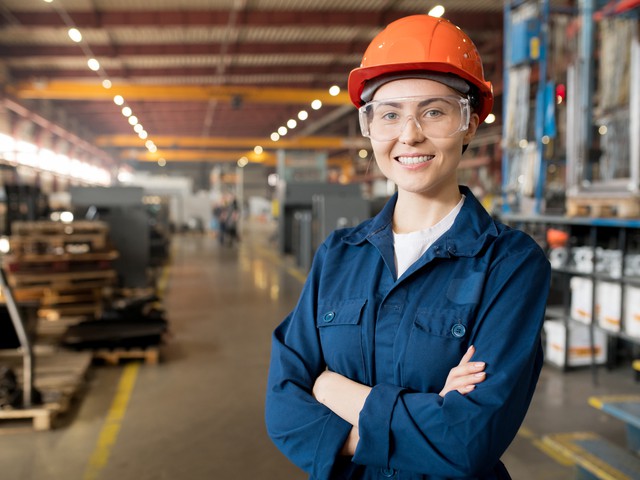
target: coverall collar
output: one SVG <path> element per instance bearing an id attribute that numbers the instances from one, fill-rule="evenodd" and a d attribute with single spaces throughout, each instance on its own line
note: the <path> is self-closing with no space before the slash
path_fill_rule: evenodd
<path id="1" fill-rule="evenodd" d="M 460 191 L 466 198 L 462 208 L 450 230 L 445 233 L 442 238 L 447 253 L 452 256 L 469 257 L 477 255 L 491 238 L 498 236 L 498 231 L 493 220 L 476 198 L 468 187 L 460 185 Z M 397 193 L 395 193 L 380 212 L 369 222 L 362 224 L 349 235 L 342 239 L 345 243 L 355 245 L 360 244 L 376 235 L 383 234 L 391 236 L 391 227 L 393 214 L 397 200 Z"/>

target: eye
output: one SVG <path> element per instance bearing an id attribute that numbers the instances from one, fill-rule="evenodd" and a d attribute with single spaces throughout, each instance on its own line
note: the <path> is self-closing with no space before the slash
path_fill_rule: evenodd
<path id="1" fill-rule="evenodd" d="M 428 108 L 430 109 L 425 109 L 422 114 L 422 118 L 429 119 L 436 119 L 446 114 L 443 111 L 437 108 Z"/>
<path id="2" fill-rule="evenodd" d="M 388 121 L 394 121 L 399 120 L 400 116 L 397 112 L 389 111 L 391 112 L 386 112 L 382 114 L 380 118 L 383 120 Z"/>

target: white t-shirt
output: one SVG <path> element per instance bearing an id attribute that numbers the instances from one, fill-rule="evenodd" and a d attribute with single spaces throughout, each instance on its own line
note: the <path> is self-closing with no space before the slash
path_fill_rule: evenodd
<path id="1" fill-rule="evenodd" d="M 464 194 L 458 204 L 440 221 L 431 227 L 421 230 L 404 234 L 393 233 L 394 241 L 394 249 L 397 274 L 397 278 L 400 278 L 408 268 L 424 254 L 430 246 L 452 226 L 464 203 L 465 198 Z"/>

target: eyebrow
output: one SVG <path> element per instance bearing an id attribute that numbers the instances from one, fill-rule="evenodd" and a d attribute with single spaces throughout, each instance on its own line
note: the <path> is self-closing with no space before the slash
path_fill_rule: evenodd
<path id="1" fill-rule="evenodd" d="M 393 98 L 388 101 L 383 100 L 377 101 L 373 101 L 379 106 L 388 106 L 396 108 L 400 108 L 400 103 L 395 102 Z M 437 101 L 444 100 L 444 97 L 435 97 L 420 101 L 417 106 L 422 107 L 430 104 Z"/>

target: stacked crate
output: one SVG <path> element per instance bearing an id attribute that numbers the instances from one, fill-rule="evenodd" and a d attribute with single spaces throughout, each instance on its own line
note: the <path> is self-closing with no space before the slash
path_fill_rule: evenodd
<path id="1" fill-rule="evenodd" d="M 94 317 L 100 313 L 102 304 L 116 281 L 117 276 L 112 263 L 118 256 L 118 252 L 111 247 L 108 237 L 108 224 L 97 221 L 78 221 L 67 223 L 47 221 L 21 221 L 12 223 L 12 234 L 10 238 L 10 252 L 4 257 L 4 267 L 7 272 L 8 281 L 18 302 L 39 301 L 39 317 L 49 320 L 58 320 L 64 317 Z"/>

